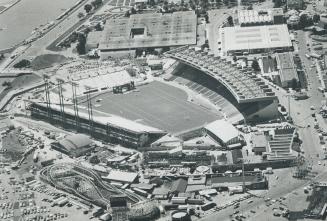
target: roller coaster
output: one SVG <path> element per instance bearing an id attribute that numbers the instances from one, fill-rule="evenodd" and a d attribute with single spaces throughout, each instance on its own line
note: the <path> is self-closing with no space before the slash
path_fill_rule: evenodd
<path id="1" fill-rule="evenodd" d="M 90 169 L 84 167 L 78 164 L 68 163 L 59 163 L 44 168 L 40 173 L 40 177 L 43 181 L 48 183 L 53 186 L 66 192 L 71 193 L 79 197 L 96 205 L 107 208 L 110 204 L 110 197 L 116 195 L 125 195 L 131 204 L 136 204 L 146 199 L 134 193 L 130 192 L 120 189 L 115 186 L 110 184 L 104 183 L 97 173 Z"/>

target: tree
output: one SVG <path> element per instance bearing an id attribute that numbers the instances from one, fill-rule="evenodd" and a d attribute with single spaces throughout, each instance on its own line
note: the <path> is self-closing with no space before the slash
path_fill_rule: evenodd
<path id="1" fill-rule="evenodd" d="M 11 82 L 7 81 L 4 81 L 2 84 L 3 87 L 11 87 Z"/>
<path id="2" fill-rule="evenodd" d="M 81 12 L 79 12 L 77 16 L 79 19 L 83 18 L 84 16 L 85 15 Z"/>
<path id="3" fill-rule="evenodd" d="M 296 88 L 298 88 L 298 83 L 296 79 L 294 77 L 291 82 L 291 86 L 294 91 Z"/>
<path id="4" fill-rule="evenodd" d="M 233 20 L 232 16 L 229 16 L 227 20 L 228 20 L 229 27 L 230 26 L 234 26 Z"/>
<path id="5" fill-rule="evenodd" d="M 4 59 L 5 58 L 4 54 L 1 54 L 0 56 L 0 60 Z"/>
<path id="6" fill-rule="evenodd" d="M 28 60 L 24 59 L 20 61 L 13 66 L 15 68 L 21 68 L 30 67 L 31 62 Z"/>
<path id="7" fill-rule="evenodd" d="M 94 155 L 90 157 L 89 162 L 93 164 L 97 164 L 101 162 L 100 161 L 97 155 Z"/>
<path id="8" fill-rule="evenodd" d="M 101 1 L 103 0 L 95 0 L 91 2 L 91 6 L 92 4 L 93 8 L 96 8 L 100 6 L 100 4 L 101 6 L 103 2 Z"/>
<path id="9" fill-rule="evenodd" d="M 92 5 L 88 4 L 87 3 L 84 7 L 84 10 L 87 12 L 85 13 L 89 13 L 92 9 Z"/>
<path id="10" fill-rule="evenodd" d="M 131 9 L 131 14 L 136 14 L 136 10 L 133 6 Z"/>
<path id="11" fill-rule="evenodd" d="M 102 31 L 102 27 L 100 23 L 96 23 L 98 24 L 94 26 L 96 27 L 94 27 L 96 31 Z M 129 16 L 128 15 L 128 17 L 129 17 Z"/>
<path id="12" fill-rule="evenodd" d="M 303 29 L 304 28 L 309 26 L 313 24 L 313 20 L 306 15 L 307 14 L 303 14 L 300 16 L 299 23 L 299 28 Z"/>
<path id="13" fill-rule="evenodd" d="M 255 71 L 259 71 L 260 69 L 260 67 L 258 62 L 255 58 L 255 61 L 254 59 L 252 63 L 252 67 Z"/>
<path id="14" fill-rule="evenodd" d="M 282 6 L 282 0 L 274 0 L 274 8 L 278 8 Z"/>
<path id="15" fill-rule="evenodd" d="M 86 42 L 86 36 L 83 34 L 79 34 L 78 39 L 78 43 L 76 47 L 78 53 L 81 54 L 85 54 L 86 52 L 85 46 Z"/>
<path id="16" fill-rule="evenodd" d="M 234 54 L 233 59 L 233 61 L 236 62 L 237 60 L 237 58 Z"/>
<path id="17" fill-rule="evenodd" d="M 314 23 L 316 23 L 320 21 L 320 15 L 316 14 L 314 16 L 313 14 L 313 19 L 312 19 Z"/>

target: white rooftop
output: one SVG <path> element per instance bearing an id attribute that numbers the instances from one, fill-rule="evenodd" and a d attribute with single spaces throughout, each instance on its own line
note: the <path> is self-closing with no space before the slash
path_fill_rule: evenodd
<path id="1" fill-rule="evenodd" d="M 117 181 L 127 183 L 132 183 L 136 179 L 138 175 L 137 173 L 121 171 L 117 170 L 111 170 L 106 179 L 114 181 Z"/>
<path id="2" fill-rule="evenodd" d="M 222 140 L 222 142 L 226 143 L 232 139 L 237 137 L 239 136 L 239 132 L 232 124 L 227 121 L 222 119 L 223 120 L 217 120 L 205 126 L 205 129 L 209 131 Z"/>
<path id="3" fill-rule="evenodd" d="M 242 27 L 226 27 L 221 30 L 222 44 L 222 50 L 226 52 L 231 51 L 246 50 L 257 49 L 276 48 L 291 47 L 292 45 L 288 30 L 287 25 L 283 24 L 284 25 L 270 25 L 264 26 Z"/>

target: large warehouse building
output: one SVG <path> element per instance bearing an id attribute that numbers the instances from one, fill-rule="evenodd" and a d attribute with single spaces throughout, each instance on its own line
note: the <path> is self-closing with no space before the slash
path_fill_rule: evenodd
<path id="1" fill-rule="evenodd" d="M 241 27 L 226 27 L 220 30 L 221 40 L 221 44 L 222 46 L 221 51 L 226 55 L 249 53 L 261 53 L 271 51 L 279 51 L 277 52 L 289 51 L 292 49 L 292 45 L 288 30 L 287 25 L 271 25 L 269 26 Z"/>
<path id="2" fill-rule="evenodd" d="M 136 14 L 132 15 L 128 18 L 121 18 L 109 19 L 106 23 L 102 37 L 99 45 L 100 55 L 102 59 L 110 56 L 116 56 L 130 54 L 134 54 L 136 49 L 157 48 L 161 48 L 174 46 L 191 45 L 196 44 L 197 38 L 197 19 L 196 14 L 192 11 L 188 11 L 186 12 L 177 12 L 170 14 L 161 14 L 157 13 L 145 14 Z"/>

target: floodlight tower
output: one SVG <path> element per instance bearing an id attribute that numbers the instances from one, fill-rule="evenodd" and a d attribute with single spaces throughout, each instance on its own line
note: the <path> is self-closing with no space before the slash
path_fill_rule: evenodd
<path id="1" fill-rule="evenodd" d="M 45 99 L 47 110 L 48 117 L 51 122 L 52 117 L 51 110 L 50 96 L 49 87 L 49 76 L 45 75 L 43 75 L 43 79 L 45 84 L 44 83 L 45 89 Z"/>
<path id="2" fill-rule="evenodd" d="M 79 121 L 78 106 L 78 102 L 77 97 L 76 88 L 78 85 L 78 84 L 72 81 L 71 83 L 72 87 L 73 100 L 72 98 L 74 110 L 75 122 L 76 130 L 78 131 L 80 127 Z"/>
<path id="3" fill-rule="evenodd" d="M 89 124 L 89 128 L 90 134 L 92 137 L 94 127 L 93 126 L 93 117 L 92 102 L 92 98 L 90 94 L 91 93 L 90 90 L 91 92 L 91 87 L 88 86 L 86 87 L 87 91 L 87 104 L 88 110 Z"/>
<path id="4" fill-rule="evenodd" d="M 58 91 L 59 97 L 59 102 L 60 108 L 61 118 L 63 126 L 64 128 L 65 126 L 65 119 L 64 104 L 63 94 L 62 85 L 65 82 L 61 79 L 57 78 Z"/>

